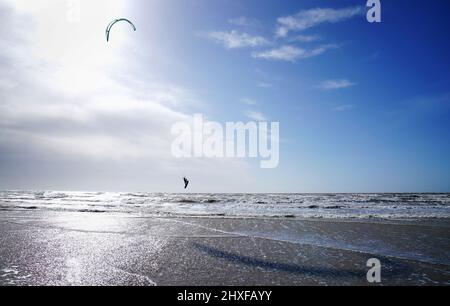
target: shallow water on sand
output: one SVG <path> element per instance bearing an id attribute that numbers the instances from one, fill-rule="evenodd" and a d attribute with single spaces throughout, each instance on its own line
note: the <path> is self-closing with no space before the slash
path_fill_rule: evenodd
<path id="1" fill-rule="evenodd" d="M 448 219 L 415 221 L 315 220 L 284 218 L 162 217 L 144 217 L 131 214 L 111 213 L 65 212 L 34 210 L 0 212 L 0 285 L 277 285 L 366 285 L 367 261 L 371 258 L 379 259 L 382 266 L 382 285 L 450 285 L 450 226 Z"/>

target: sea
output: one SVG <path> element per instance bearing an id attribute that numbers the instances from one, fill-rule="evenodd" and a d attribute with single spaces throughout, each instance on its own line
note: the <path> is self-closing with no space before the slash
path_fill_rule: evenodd
<path id="1" fill-rule="evenodd" d="M 195 194 L 183 193 L 160 193 L 94 192 L 54 191 L 1 191 L 0 196 L 0 211 L 23 211 L 27 210 L 102 213 L 122 213 L 142 216 L 183 217 L 202 217 L 285 218 L 371 219 L 369 218 L 386 219 L 450 218 L 450 193 L 395 193 L 335 194 L 230 194 L 208 193 Z"/>

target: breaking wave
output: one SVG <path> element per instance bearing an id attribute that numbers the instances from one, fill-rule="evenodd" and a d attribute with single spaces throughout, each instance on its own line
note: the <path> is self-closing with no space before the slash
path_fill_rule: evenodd
<path id="1" fill-rule="evenodd" d="M 205 216 L 228 217 L 265 217 L 288 218 L 369 218 L 395 219 L 436 218 L 450 218 L 450 194 L 324 194 L 181 194 L 159 193 L 119 193 L 97 192 L 67 192 L 45 191 L 2 191 L 0 195 L 0 210 L 43 211 L 71 211 L 85 213 L 128 213 L 143 216 L 147 215 L 168 216 Z"/>

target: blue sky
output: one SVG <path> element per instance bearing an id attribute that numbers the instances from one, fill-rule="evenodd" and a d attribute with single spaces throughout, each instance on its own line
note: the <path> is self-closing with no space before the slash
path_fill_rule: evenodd
<path id="1" fill-rule="evenodd" d="M 371 24 L 365 19 L 365 0 L 319 1 L 136 1 L 96 3 L 81 1 L 81 20 L 70 24 L 65 17 L 67 8 L 59 2 L 42 0 L 30 6 L 21 1 L 1 1 L 2 29 L 7 23 L 14 25 L 13 29 L 0 35 L 2 65 L 0 79 L 2 106 L 0 141 L 1 164 L 0 188 L 12 189 L 179 191 L 179 175 L 189 175 L 194 183 L 191 191 L 213 192 L 450 192 L 450 78 L 448 1 L 382 1 L 382 23 Z M 170 123 L 190 116 L 200 112 L 213 121 L 248 121 L 258 117 L 280 122 L 280 166 L 275 169 L 259 169 L 259 160 L 173 160 L 168 155 Z M 104 41 L 104 26 L 112 19 L 125 16 L 134 22 L 138 29 L 135 33 L 126 28 L 118 27 L 108 46 Z"/>

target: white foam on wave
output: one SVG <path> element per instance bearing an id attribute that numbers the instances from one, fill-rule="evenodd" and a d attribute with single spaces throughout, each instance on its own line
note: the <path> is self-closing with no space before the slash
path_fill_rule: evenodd
<path id="1" fill-rule="evenodd" d="M 172 216 L 219 216 L 242 217 L 290 217 L 313 218 L 357 218 L 361 219 L 374 218 L 396 219 L 409 218 L 450 218 L 450 194 L 181 194 L 159 193 L 66 192 L 46 191 L 5 191 L 0 193 L 0 210 L 34 210 L 73 211 L 91 213 L 129 213 L 141 215 Z"/>

